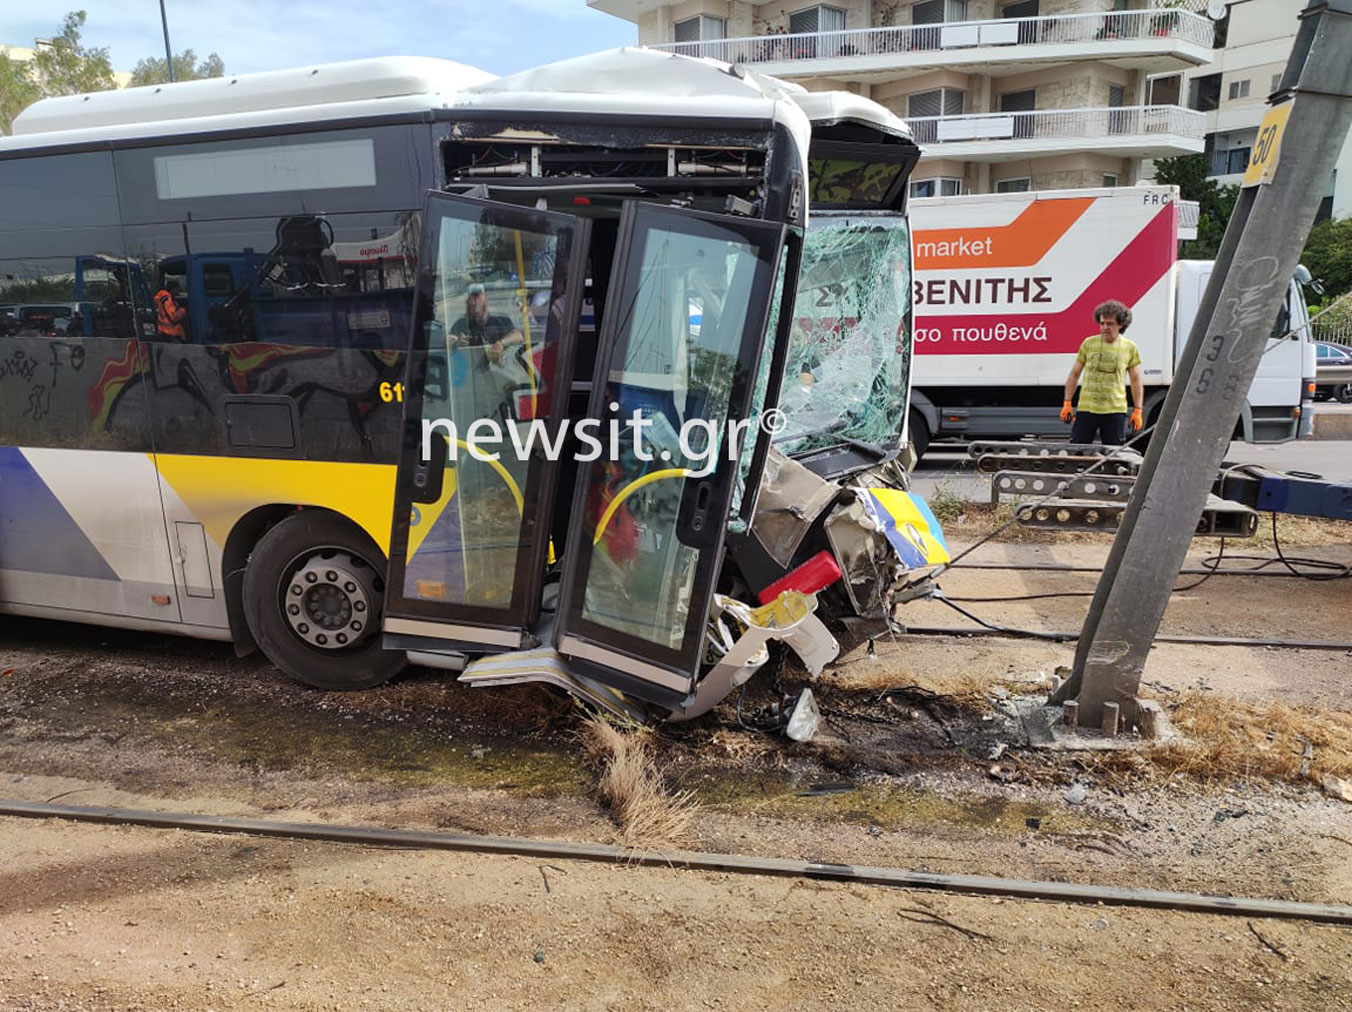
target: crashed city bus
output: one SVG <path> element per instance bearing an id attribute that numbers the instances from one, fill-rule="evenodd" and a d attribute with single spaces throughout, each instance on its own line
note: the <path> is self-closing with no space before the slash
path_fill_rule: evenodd
<path id="1" fill-rule="evenodd" d="M 18 364 L 0 376 L 0 611 L 228 639 L 318 688 L 359 688 L 391 678 L 410 656 L 479 684 L 547 680 L 615 710 L 682 718 L 705 711 L 764 663 L 768 640 L 784 639 L 815 672 L 837 652 L 822 619 L 886 620 L 906 572 L 943 559 L 942 537 L 923 505 L 907 497 L 899 455 L 911 351 L 906 179 L 919 154 L 903 123 L 878 105 L 845 93 L 814 93 L 717 63 L 643 50 L 617 50 L 499 79 L 440 60 L 376 60 L 41 101 L 22 114 L 0 151 L 0 302 L 76 299 L 63 279 L 102 268 L 99 303 L 61 333 L 0 336 L 0 357 Z"/>

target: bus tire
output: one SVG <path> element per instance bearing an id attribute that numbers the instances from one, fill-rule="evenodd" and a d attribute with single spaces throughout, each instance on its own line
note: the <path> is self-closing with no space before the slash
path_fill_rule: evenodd
<path id="1" fill-rule="evenodd" d="M 930 434 L 928 426 L 921 412 L 911 408 L 908 415 L 908 434 L 918 462 L 927 451 L 930 439 Z"/>
<path id="2" fill-rule="evenodd" d="M 243 608 L 250 633 L 273 664 L 300 683 L 325 690 L 351 690 L 371 687 L 389 680 L 406 665 L 404 653 L 382 649 L 380 631 L 386 563 L 383 553 L 368 535 L 341 517 L 320 509 L 305 509 L 274 525 L 254 546 L 243 579 Z"/>

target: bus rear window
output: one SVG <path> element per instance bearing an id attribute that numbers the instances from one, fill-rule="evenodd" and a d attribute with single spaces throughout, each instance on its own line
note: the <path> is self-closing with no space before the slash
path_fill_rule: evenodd
<path id="1" fill-rule="evenodd" d="M 812 206 L 822 208 L 885 208 L 899 178 L 906 169 L 907 165 L 894 162 L 876 162 L 836 157 L 822 158 L 813 157 L 809 160 L 810 183 L 809 199 Z"/>

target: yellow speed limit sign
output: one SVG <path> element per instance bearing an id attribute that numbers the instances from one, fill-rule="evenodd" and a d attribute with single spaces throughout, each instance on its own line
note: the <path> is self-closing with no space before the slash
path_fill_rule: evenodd
<path id="1" fill-rule="evenodd" d="M 1242 183 L 1244 187 L 1267 184 L 1272 181 L 1279 158 L 1282 137 L 1293 103 L 1289 101 L 1269 109 L 1261 122 Z"/>

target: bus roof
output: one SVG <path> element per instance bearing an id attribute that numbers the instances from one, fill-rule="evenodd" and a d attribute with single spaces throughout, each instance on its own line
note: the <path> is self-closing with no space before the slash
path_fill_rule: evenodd
<path id="1" fill-rule="evenodd" d="M 379 58 L 44 99 L 25 109 L 14 121 L 14 137 L 0 139 L 0 152 L 60 145 L 190 136 L 221 131 L 457 109 L 631 115 L 754 120 L 785 123 L 806 152 L 808 120 L 792 101 L 803 89 L 778 80 L 744 72 L 723 63 L 640 48 L 628 47 L 563 61 L 500 78 L 460 63 L 425 57 Z"/>
<path id="2" fill-rule="evenodd" d="M 49 98 L 34 103 L 14 118 L 13 136 L 263 112 L 279 113 L 304 107 L 345 106 L 355 103 L 400 97 L 448 94 L 493 79 L 490 73 L 452 61 L 422 57 L 388 57 L 307 66 L 278 70 Z"/>

